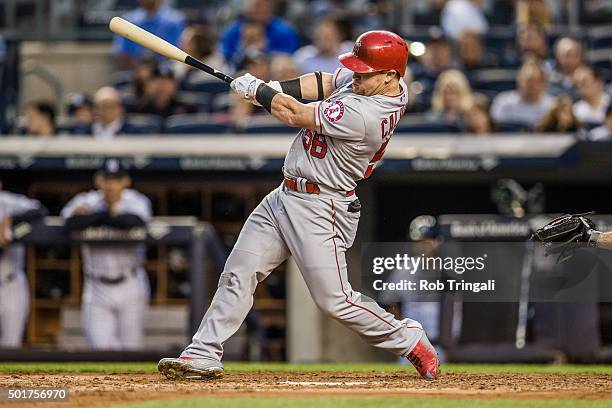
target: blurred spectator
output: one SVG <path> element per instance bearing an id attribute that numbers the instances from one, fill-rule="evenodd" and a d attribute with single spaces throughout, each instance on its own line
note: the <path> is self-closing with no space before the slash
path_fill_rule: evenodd
<path id="1" fill-rule="evenodd" d="M 435 81 L 440 73 L 447 69 L 453 68 L 453 61 L 452 46 L 448 39 L 436 28 L 430 29 L 430 34 L 426 43 L 426 52 L 419 61 L 412 69 L 416 80 L 425 77 Z"/>
<path id="2" fill-rule="evenodd" d="M 468 133 L 479 136 L 488 136 L 494 131 L 492 119 L 490 113 L 490 107 L 486 97 L 483 96 L 479 98 L 475 96 L 474 103 L 465 114 L 465 131 Z"/>
<path id="3" fill-rule="evenodd" d="M 605 117 L 604 124 L 591 130 L 588 135 L 588 139 L 591 141 L 612 141 L 612 104 L 610 104 L 606 111 Z"/>
<path id="4" fill-rule="evenodd" d="M 241 33 L 241 48 L 235 53 L 233 58 L 230 62 L 235 69 L 240 69 L 241 61 L 250 56 L 262 54 L 266 54 L 267 42 L 265 30 L 265 26 L 263 24 L 255 22 L 249 22 L 244 24 Z"/>
<path id="5" fill-rule="evenodd" d="M 473 93 L 465 75 L 458 70 L 451 69 L 440 74 L 436 83 L 432 99 L 432 111 L 433 115 L 432 119 L 437 122 L 441 122 L 459 125 L 463 122 L 464 115 L 474 103 Z"/>
<path id="6" fill-rule="evenodd" d="M 545 114 L 549 112 L 554 103 L 554 98 L 547 93 L 548 84 L 546 74 L 542 67 L 535 60 L 529 60 L 524 63 L 519 71 L 517 78 L 517 90 L 502 92 L 495 97 L 492 104 L 491 113 L 496 124 L 511 124 L 522 125 L 530 127 L 536 126 L 541 120 Z"/>
<path id="7" fill-rule="evenodd" d="M 451 44 L 438 28 L 430 29 L 430 34 L 426 43 L 426 51 L 419 61 L 413 62 L 410 65 L 414 80 L 418 84 L 421 91 L 418 95 L 416 103 L 416 109 L 420 110 L 429 108 L 430 99 L 433 91 L 434 84 L 439 74 L 447 69 L 454 68 L 454 65 Z"/>
<path id="8" fill-rule="evenodd" d="M 29 136 L 52 137 L 56 132 L 56 112 L 52 103 L 48 101 L 41 101 L 30 102 L 27 106 L 26 115 L 26 127 L 23 133 Z"/>
<path id="9" fill-rule="evenodd" d="M 181 13 L 163 4 L 163 0 L 138 0 L 140 7 L 125 14 L 123 18 L 140 27 L 164 39 L 172 44 L 177 45 L 181 34 L 185 26 L 184 17 Z M 119 61 L 124 67 L 132 67 L 144 52 L 150 52 L 140 45 L 128 40 L 121 36 L 115 35 L 113 42 L 113 50 Z"/>
<path id="10" fill-rule="evenodd" d="M 492 68 L 497 66 L 496 58 L 491 55 L 485 53 L 485 48 L 481 36 L 475 32 L 469 31 L 464 31 L 457 40 L 457 46 L 460 66 L 463 72 L 469 77 L 472 72 L 484 68 Z"/>
<path id="11" fill-rule="evenodd" d="M 581 23 L 588 23 L 609 24 L 612 14 L 612 4 L 610 1 L 602 0 L 583 0 L 578 2 L 580 9 L 580 19 Z"/>
<path id="12" fill-rule="evenodd" d="M 169 66 L 165 64 L 159 64 L 154 71 L 151 79 L 146 85 L 146 89 L 145 96 L 133 112 L 136 113 L 157 115 L 165 118 L 171 115 L 197 112 L 197 106 L 182 102 L 177 99 L 177 95 L 178 85 L 173 72 Z"/>
<path id="13" fill-rule="evenodd" d="M 132 99 L 137 100 L 145 96 L 145 87 L 152 77 L 157 65 L 157 62 L 152 55 L 143 55 L 136 63 L 132 70 L 132 74 L 131 89 L 127 96 Z"/>
<path id="14" fill-rule="evenodd" d="M 548 57 L 548 41 L 546 32 L 542 26 L 534 24 L 527 24 L 519 27 L 517 35 L 518 46 L 522 59 L 535 57 L 544 60 Z"/>
<path id="15" fill-rule="evenodd" d="M 67 111 L 72 123 L 73 128 L 72 133 L 75 134 L 86 134 L 93 123 L 94 117 L 94 109 L 93 101 L 90 96 L 84 93 L 70 94 L 67 109 Z"/>
<path id="16" fill-rule="evenodd" d="M 244 46 L 243 42 L 244 38 L 243 31 L 246 25 L 250 23 L 261 24 L 265 31 L 266 46 L 265 51 L 271 53 L 281 52 L 282 53 L 292 53 L 299 47 L 299 39 L 294 29 L 285 22 L 279 18 L 275 17 L 276 0 L 246 0 L 244 16 L 228 26 L 222 35 L 221 42 L 223 55 L 227 62 L 235 60 L 237 54 Z"/>
<path id="17" fill-rule="evenodd" d="M 546 0 L 517 0 L 516 12 L 517 20 L 516 22 L 518 26 L 524 26 L 522 25 L 532 24 L 543 27 L 547 30 L 550 30 L 552 21 L 550 8 Z"/>
<path id="18" fill-rule="evenodd" d="M 297 65 L 295 61 L 291 56 L 285 55 L 278 55 L 273 57 L 270 63 L 269 70 L 269 75 L 270 79 L 281 81 L 297 78 L 300 74 Z"/>
<path id="19" fill-rule="evenodd" d="M 546 62 L 549 53 L 548 46 L 548 40 L 546 31 L 540 26 L 533 24 L 519 26 L 517 30 L 516 41 L 516 47 L 506 48 L 504 51 L 504 65 L 513 67 L 522 65 L 527 59 L 536 58 Z"/>
<path id="20" fill-rule="evenodd" d="M 343 40 L 341 29 L 336 21 L 328 18 L 319 21 L 316 25 L 313 32 L 313 44 L 305 46 L 296 51 L 294 58 L 301 74 L 304 74 L 319 71 L 333 73 L 340 65 L 337 57 L 343 53 L 351 51 L 353 43 Z"/>
<path id="21" fill-rule="evenodd" d="M 88 133 L 93 134 L 94 137 L 101 139 L 111 139 L 117 135 L 122 134 L 128 134 L 139 133 L 139 131 L 125 122 L 124 117 L 124 111 L 119 93 L 115 88 L 109 87 L 103 87 L 97 91 L 94 98 L 95 108 L 95 119 Z"/>
<path id="22" fill-rule="evenodd" d="M 216 69 L 223 72 L 228 71 L 222 56 L 215 51 L 216 44 L 217 40 L 211 29 L 201 25 L 191 25 L 184 30 L 181 36 L 180 43 L 180 47 L 187 53 L 195 58 Z M 202 71 L 181 62 L 173 61 L 173 69 L 176 80 L 181 83 L 193 75 L 207 79 L 211 79 L 210 75 Z"/>
<path id="23" fill-rule="evenodd" d="M 562 37 L 556 43 L 554 48 L 555 60 L 553 68 L 550 74 L 551 90 L 552 93 L 566 93 L 575 98 L 576 92 L 573 77 L 575 71 L 583 62 L 583 50 L 582 45 L 579 40 L 571 37 Z"/>
<path id="24" fill-rule="evenodd" d="M 540 132 L 575 133 L 581 129 L 581 125 L 575 116 L 572 109 L 573 105 L 572 99 L 567 95 L 563 95 L 558 97 L 557 97 L 554 105 L 550 111 L 544 116 L 537 129 Z"/>
<path id="25" fill-rule="evenodd" d="M 488 23 L 481 8 L 482 0 L 448 0 L 442 11 L 441 18 L 441 25 L 446 35 L 453 39 L 458 39 L 464 31 L 468 30 L 476 33 L 482 35 L 487 33 L 489 29 Z"/>
<path id="26" fill-rule="evenodd" d="M 604 83 L 599 73 L 593 66 L 586 65 L 582 65 L 574 71 L 574 79 L 578 93 L 581 99 L 575 103 L 573 108 L 574 114 L 581 122 L 588 126 L 601 125 L 604 121 L 606 111 L 610 103 L 610 96 L 604 90 Z"/>

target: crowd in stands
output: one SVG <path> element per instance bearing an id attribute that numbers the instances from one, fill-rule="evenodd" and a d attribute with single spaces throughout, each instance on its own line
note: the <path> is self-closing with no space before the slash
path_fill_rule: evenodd
<path id="1" fill-rule="evenodd" d="M 517 0 L 513 2 L 513 20 L 504 32 L 495 29 L 500 16 L 492 15 L 484 0 L 419 0 L 431 3 L 438 13 L 436 26 L 403 34 L 410 45 L 411 55 L 405 79 L 409 89 L 409 108 L 395 133 L 431 133 L 466 132 L 482 136 L 510 132 L 570 132 L 589 140 L 612 140 L 612 121 L 610 112 L 612 84 L 612 28 L 607 37 L 592 38 L 589 29 L 571 33 L 558 30 L 556 25 L 558 10 L 548 0 Z M 234 96 L 226 84 L 184 64 L 165 61 L 132 42 L 116 36 L 113 47 L 119 69 L 111 86 L 100 89 L 93 97 L 83 94 L 70 95 L 67 111 L 70 117 L 57 121 L 52 103 L 36 100 L 28 105 L 25 123 L 19 128 L 22 134 L 46 136 L 56 133 L 86 134 L 106 139 L 121 134 L 154 133 L 292 132 L 273 120 L 264 110 Z M 349 27 L 346 10 L 354 6 L 354 1 L 311 1 L 309 16 L 318 16 L 304 32 L 279 16 L 275 0 L 246 0 L 242 14 L 218 34 L 200 22 L 191 23 L 185 16 L 158 0 L 139 0 L 140 7 L 125 15 L 127 19 L 179 46 L 204 62 L 232 75 L 248 72 L 264 80 L 282 80 L 318 70 L 332 72 L 339 67 L 337 55 L 351 50 L 353 39 L 365 29 L 385 29 L 382 20 L 364 15 Z M 283 7 L 289 15 L 292 7 Z"/>

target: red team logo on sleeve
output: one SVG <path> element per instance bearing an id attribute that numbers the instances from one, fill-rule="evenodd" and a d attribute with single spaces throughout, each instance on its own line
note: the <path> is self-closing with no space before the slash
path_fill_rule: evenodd
<path id="1" fill-rule="evenodd" d="M 345 109 L 343 103 L 339 100 L 335 100 L 328 105 L 323 111 L 324 116 L 332 123 L 340 120 L 344 114 Z"/>

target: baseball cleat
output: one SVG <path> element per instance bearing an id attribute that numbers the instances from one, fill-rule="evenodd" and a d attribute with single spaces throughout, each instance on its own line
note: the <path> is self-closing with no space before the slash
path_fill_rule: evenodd
<path id="1" fill-rule="evenodd" d="M 423 335 L 416 345 L 406 357 L 413 365 L 424 380 L 432 380 L 438 377 L 440 370 L 439 368 L 440 364 L 437 352 L 428 339 L 424 331 Z"/>
<path id="2" fill-rule="evenodd" d="M 213 360 L 183 357 L 177 358 L 164 358 L 159 361 L 157 370 L 167 378 L 173 380 L 179 380 L 183 379 L 190 380 L 211 380 L 221 378 L 223 375 L 224 369 L 221 363 Z"/>

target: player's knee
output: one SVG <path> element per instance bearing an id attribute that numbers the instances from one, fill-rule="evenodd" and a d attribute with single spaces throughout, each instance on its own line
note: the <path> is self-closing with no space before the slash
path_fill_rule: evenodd
<path id="1" fill-rule="evenodd" d="M 247 256 L 236 256 L 233 252 L 228 259 L 219 280 L 218 287 L 241 287 L 250 291 L 254 291 L 258 281 L 260 281 L 257 270 L 257 259 L 251 259 Z"/>
<path id="2" fill-rule="evenodd" d="M 343 314 L 345 309 L 347 305 L 345 296 L 335 295 L 333 296 L 314 296 L 315 303 L 320 310 L 329 316 L 336 319 L 342 319 Z"/>

